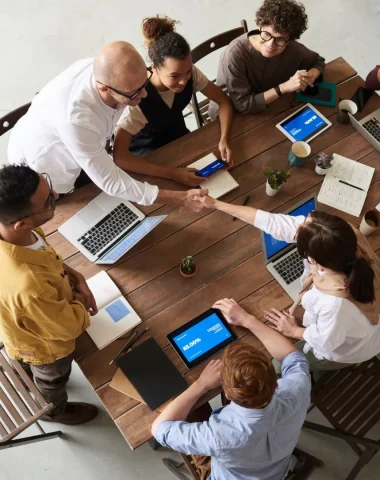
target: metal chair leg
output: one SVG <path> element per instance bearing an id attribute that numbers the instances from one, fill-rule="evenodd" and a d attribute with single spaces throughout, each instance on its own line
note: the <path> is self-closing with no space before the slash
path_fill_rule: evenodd
<path id="1" fill-rule="evenodd" d="M 64 432 L 60 431 L 54 431 L 56 432 L 45 433 L 38 435 L 26 437 L 19 439 L 14 439 L 0 444 L 0 450 L 7 448 L 10 448 L 22 445 L 39 442 L 41 441 L 48 440 L 52 438 L 62 437 Z"/>
<path id="2" fill-rule="evenodd" d="M 182 480 L 190 480 L 188 476 L 187 476 L 182 472 L 179 470 L 185 466 L 184 462 L 179 463 L 171 459 L 165 458 L 162 460 L 165 466 L 178 478 Z"/>

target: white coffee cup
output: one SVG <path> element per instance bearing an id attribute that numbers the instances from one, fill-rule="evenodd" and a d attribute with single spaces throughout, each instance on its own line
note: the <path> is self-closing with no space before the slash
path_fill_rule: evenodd
<path id="1" fill-rule="evenodd" d="M 379 211 L 375 209 L 371 209 L 365 213 L 363 217 L 359 228 L 361 233 L 366 236 L 370 235 L 378 229 L 380 225 L 380 213 Z"/>
<path id="2" fill-rule="evenodd" d="M 357 104 L 351 100 L 343 99 L 345 100 L 340 101 L 338 106 L 338 110 L 337 119 L 339 123 L 349 123 L 349 118 L 348 114 L 349 112 L 352 116 L 356 114 L 358 110 Z"/>

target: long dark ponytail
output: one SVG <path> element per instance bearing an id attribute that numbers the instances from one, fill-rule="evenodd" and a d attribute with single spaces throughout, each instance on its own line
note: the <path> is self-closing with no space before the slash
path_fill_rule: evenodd
<path id="1" fill-rule="evenodd" d="M 313 211 L 309 216 L 310 220 L 305 222 L 299 229 L 297 235 L 297 248 L 300 255 L 304 258 L 312 258 L 321 266 L 346 275 L 347 279 L 346 284 L 347 289 L 353 299 L 364 304 L 371 303 L 375 300 L 374 281 L 375 274 L 367 259 L 356 257 L 357 243 L 357 238 L 351 226 L 344 220 L 340 217 L 317 211 Z"/>

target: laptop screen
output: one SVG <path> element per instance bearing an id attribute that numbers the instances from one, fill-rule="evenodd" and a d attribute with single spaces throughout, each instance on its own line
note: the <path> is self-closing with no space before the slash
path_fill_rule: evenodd
<path id="1" fill-rule="evenodd" d="M 275 255 L 285 248 L 289 245 L 287 242 L 278 240 L 272 237 L 270 234 L 264 233 L 263 237 L 268 260 Z M 316 209 L 315 196 L 314 198 L 309 199 L 304 203 L 288 213 L 288 215 L 295 216 L 299 216 L 301 215 L 306 216 L 312 211 Z"/>

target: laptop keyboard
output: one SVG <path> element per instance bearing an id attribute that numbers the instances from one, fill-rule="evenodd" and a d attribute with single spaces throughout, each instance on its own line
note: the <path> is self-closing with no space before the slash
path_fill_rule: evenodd
<path id="1" fill-rule="evenodd" d="M 361 125 L 379 142 L 380 142 L 380 122 L 376 118 L 373 118 Z"/>
<path id="2" fill-rule="evenodd" d="M 303 260 L 298 253 L 296 249 L 292 254 L 286 257 L 282 260 L 273 265 L 273 266 L 276 271 L 286 283 L 288 285 L 294 281 L 301 277 L 304 269 L 304 265 Z"/>
<path id="3" fill-rule="evenodd" d="M 126 228 L 134 223 L 138 217 L 133 211 L 128 208 L 125 204 L 121 203 L 99 222 L 81 237 L 77 241 L 93 255 L 95 255 L 99 252 L 119 236 Z"/>

